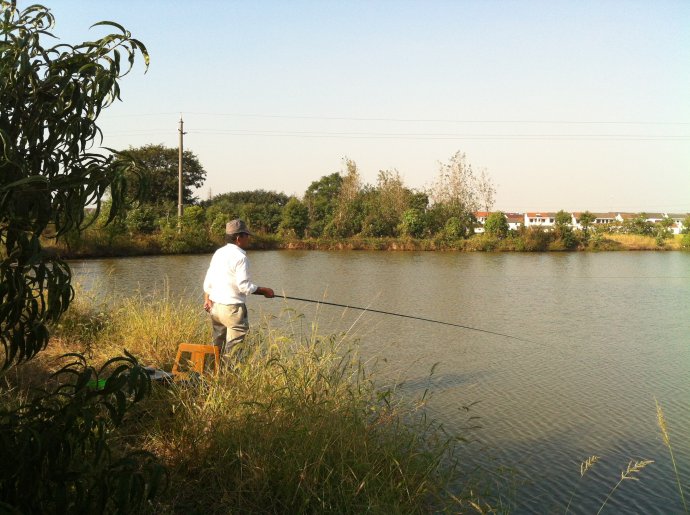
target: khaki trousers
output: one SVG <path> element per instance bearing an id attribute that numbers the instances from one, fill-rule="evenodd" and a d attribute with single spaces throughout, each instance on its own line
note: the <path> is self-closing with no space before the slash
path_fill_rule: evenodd
<path id="1" fill-rule="evenodd" d="M 242 344 L 249 329 L 247 309 L 245 304 L 232 304 L 228 305 L 224 304 L 214 303 L 210 312 L 211 316 L 213 333 L 213 344 L 219 347 L 221 356 L 224 362 L 231 362 L 241 360 L 246 353 Z"/>

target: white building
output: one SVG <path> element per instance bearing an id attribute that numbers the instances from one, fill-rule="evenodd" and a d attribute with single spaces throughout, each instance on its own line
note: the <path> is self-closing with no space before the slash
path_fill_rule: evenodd
<path id="1" fill-rule="evenodd" d="M 524 214 L 524 226 L 526 227 L 537 226 L 544 227 L 549 229 L 554 226 L 555 222 L 555 218 L 556 214 L 549 212 L 529 212 Z"/>

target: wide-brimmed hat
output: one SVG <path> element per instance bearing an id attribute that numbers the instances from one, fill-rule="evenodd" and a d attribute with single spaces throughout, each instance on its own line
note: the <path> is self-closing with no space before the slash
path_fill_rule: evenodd
<path id="1" fill-rule="evenodd" d="M 251 235 L 252 234 L 247 227 L 246 223 L 240 219 L 234 219 L 226 224 L 226 234 L 231 235 L 237 234 L 244 233 Z"/>

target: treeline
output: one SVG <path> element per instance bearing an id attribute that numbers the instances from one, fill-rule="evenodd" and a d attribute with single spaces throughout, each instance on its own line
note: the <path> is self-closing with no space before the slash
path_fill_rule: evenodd
<path id="1" fill-rule="evenodd" d="M 223 243 L 225 222 L 234 218 L 243 218 L 256 234 L 253 245 L 260 248 L 317 248 L 507 250 L 522 251 L 573 250 L 579 248 L 613 248 L 603 235 L 612 232 L 654 237 L 654 247 L 663 247 L 671 236 L 669 224 L 652 224 L 641 215 L 616 226 L 593 225 L 594 217 L 586 211 L 580 218 L 581 229 L 572 228 L 570 214 L 560 210 L 552 228 L 531 227 L 510 231 L 504 213 L 494 211 L 486 221 L 483 234 L 475 234 L 475 229 L 481 227 L 474 214 L 477 210 L 492 211 L 496 189 L 484 170 L 476 172 L 463 153 L 456 152 L 447 163 L 442 163 L 431 187 L 422 191 L 409 188 L 396 170 L 380 170 L 375 184 L 364 184 L 355 161 L 346 159 L 342 170 L 313 181 L 301 196 L 289 196 L 284 193 L 260 190 L 222 193 L 204 201 L 194 198 L 190 187 L 184 190 L 185 208 L 181 219 L 177 215 L 176 151 L 155 144 L 127 151 L 128 156 L 140 163 L 139 169 L 129 173 L 127 184 L 130 194 L 141 199 L 110 219 L 106 205 L 99 213 L 91 213 L 92 225 L 85 231 L 67 233 L 62 239 L 66 255 L 118 255 L 197 252 L 209 251 Z M 205 171 L 194 155 L 185 153 L 185 182 L 199 187 L 205 179 Z M 148 195 L 141 195 L 140 188 L 148 189 Z M 690 235 L 683 240 L 690 248 Z"/>
<path id="2" fill-rule="evenodd" d="M 452 156 L 448 163 L 440 165 L 438 175 L 432 187 L 424 191 L 417 191 L 405 185 L 397 170 L 380 170 L 375 184 L 365 184 L 354 160 L 344 160 L 344 170 L 324 176 L 311 183 L 301 198 L 264 190 L 223 193 L 201 203 L 192 197 L 189 188 L 184 193 L 186 206 L 182 218 L 178 220 L 175 202 L 176 189 L 171 168 L 174 158 L 173 149 L 150 145 L 126 151 L 127 156 L 140 162 L 140 168 L 130 172 L 126 185 L 132 196 L 142 199 L 109 220 L 107 205 L 99 213 L 92 213 L 92 223 L 88 230 L 65 235 L 63 239 L 69 251 L 78 252 L 89 246 L 97 254 L 109 249 L 116 253 L 124 246 L 146 243 L 152 252 L 157 247 L 164 252 L 182 252 L 208 249 L 218 245 L 222 240 L 225 223 L 231 218 L 242 218 L 260 236 L 259 240 L 272 245 L 287 241 L 328 239 L 339 240 L 354 238 L 400 238 L 458 240 L 472 236 L 477 222 L 473 213 L 479 209 L 490 209 L 494 203 L 495 188 L 484 171 L 476 173 L 464 154 L 459 152 Z M 205 172 L 191 154 L 187 159 L 185 181 L 198 185 L 204 182 Z M 138 194 L 140 188 L 148 188 L 149 196 Z"/>
<path id="3" fill-rule="evenodd" d="M 486 174 L 476 175 L 463 153 L 456 153 L 447 164 L 442 165 L 434 186 L 428 191 L 416 191 L 406 186 L 396 170 L 380 170 L 375 184 L 364 184 L 355 161 L 346 159 L 344 171 L 324 176 L 311 183 L 301 198 L 287 196 L 283 194 L 263 191 L 228 193 L 222 194 L 202 203 L 203 207 L 211 212 L 211 218 L 241 217 L 254 229 L 267 234 L 275 234 L 285 238 L 324 238 L 340 239 L 360 236 L 377 238 L 396 237 L 422 238 L 445 234 L 453 238 L 463 238 L 472 234 L 476 223 L 473 213 L 480 207 L 491 207 L 495 190 Z"/>

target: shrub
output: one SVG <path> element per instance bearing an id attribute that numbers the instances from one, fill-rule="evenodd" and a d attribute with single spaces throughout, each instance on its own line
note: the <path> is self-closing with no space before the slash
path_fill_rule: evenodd
<path id="1" fill-rule="evenodd" d="M 547 251 L 552 238 L 552 234 L 537 226 L 533 226 L 527 228 L 522 235 L 522 237 L 524 244 L 524 250 L 529 251 Z"/>
<path id="2" fill-rule="evenodd" d="M 145 398 L 151 386 L 148 375 L 131 355 L 109 360 L 98 370 L 88 366 L 83 356 L 72 354 L 64 357 L 72 360 L 53 375 L 54 389 L 35 392 L 30 401 L 15 407 L 0 407 L 0 422 L 3 443 L 0 447 L 0 511 L 24 513 L 129 513 L 144 507 L 164 484 L 165 470 L 151 453 L 144 451 L 129 451 L 114 448 L 112 433 L 125 419 L 133 404 Z"/>
<path id="3" fill-rule="evenodd" d="M 407 209 L 402 215 L 402 219 L 400 225 L 399 230 L 402 235 L 420 239 L 424 234 L 426 230 L 426 225 L 424 213 L 418 209 Z"/>
<path id="4" fill-rule="evenodd" d="M 681 247 L 685 249 L 690 249 L 690 233 L 686 233 L 682 235 L 681 243 Z"/>
<path id="5" fill-rule="evenodd" d="M 509 226 L 505 214 L 499 211 L 490 214 L 487 218 L 484 227 L 487 234 L 494 236 L 500 239 L 506 237 L 509 230 Z"/>

